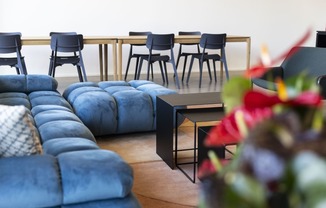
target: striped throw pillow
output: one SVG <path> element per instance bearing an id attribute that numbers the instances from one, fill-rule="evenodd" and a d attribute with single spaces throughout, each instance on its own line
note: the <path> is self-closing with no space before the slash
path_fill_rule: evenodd
<path id="1" fill-rule="evenodd" d="M 42 149 L 39 138 L 38 133 L 32 121 L 28 110 L 23 106 L 12 106 L 0 105 L 0 157 L 4 157 L 23 156 L 27 155 L 40 154 L 42 153 Z"/>

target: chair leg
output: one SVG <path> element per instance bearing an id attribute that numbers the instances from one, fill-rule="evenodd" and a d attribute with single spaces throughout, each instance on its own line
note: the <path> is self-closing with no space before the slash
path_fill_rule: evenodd
<path id="1" fill-rule="evenodd" d="M 182 47 L 180 44 L 179 48 L 178 55 L 176 63 L 176 68 L 178 68 L 179 62 L 181 57 L 181 53 Z"/>
<path id="2" fill-rule="evenodd" d="M 137 72 L 137 80 L 141 79 L 140 78 L 141 70 L 143 62 L 144 59 L 142 58 L 140 58 L 140 61 Z"/>
<path id="3" fill-rule="evenodd" d="M 214 76 L 215 82 L 217 82 L 216 69 L 216 65 L 214 59 L 213 62 Z"/>
<path id="4" fill-rule="evenodd" d="M 86 72 L 83 62 L 80 62 L 79 64 L 81 68 L 83 76 L 83 81 L 85 82 L 89 81 L 87 79 Z"/>
<path id="5" fill-rule="evenodd" d="M 19 67 L 15 66 L 16 72 L 19 76 L 20 73 L 20 71 Z"/>
<path id="6" fill-rule="evenodd" d="M 206 60 L 208 71 L 210 79 L 211 80 L 212 80 L 211 71 L 210 67 L 209 60 Z"/>
<path id="7" fill-rule="evenodd" d="M 139 61 L 140 57 L 137 57 L 136 59 L 136 63 L 134 75 L 134 80 L 138 79 L 137 78 L 137 74 L 138 74 L 137 70 L 138 70 Z M 125 79 L 126 81 L 127 74 L 125 75 Z"/>
<path id="8" fill-rule="evenodd" d="M 29 74 L 27 72 L 27 70 L 24 58 L 21 59 L 22 69 L 22 70 L 25 75 Z"/>
<path id="9" fill-rule="evenodd" d="M 53 66 L 52 73 L 52 77 L 55 77 L 55 74 L 56 66 Z"/>
<path id="10" fill-rule="evenodd" d="M 186 66 L 188 56 L 185 56 L 184 59 L 184 63 L 182 75 L 182 83 L 184 79 L 184 77 Z"/>
<path id="11" fill-rule="evenodd" d="M 201 88 L 202 77 L 203 67 L 203 61 L 199 60 L 199 72 L 200 70 L 199 79 L 199 88 Z M 209 67 L 209 64 L 208 65 Z M 210 72 L 210 69 L 209 70 Z"/>
<path id="12" fill-rule="evenodd" d="M 154 78 L 153 67 L 153 63 L 151 63 L 151 73 L 152 81 Z"/>
<path id="13" fill-rule="evenodd" d="M 191 72 L 194 60 L 194 57 L 192 57 L 191 60 L 189 67 L 187 78 L 186 84 L 187 83 L 188 84 Z"/>
<path id="14" fill-rule="evenodd" d="M 53 62 L 50 58 L 50 61 L 48 73 L 49 76 L 52 76 L 52 74 Z"/>
<path id="15" fill-rule="evenodd" d="M 147 80 L 149 80 L 150 70 L 150 66 L 151 64 L 148 60 L 147 71 Z"/>
<path id="16" fill-rule="evenodd" d="M 174 76 L 178 89 L 180 89 L 180 85 L 178 75 L 177 70 L 173 56 L 173 53 L 171 56 L 171 61 L 173 68 L 174 72 Z"/>
<path id="17" fill-rule="evenodd" d="M 129 68 L 131 60 L 131 56 L 129 56 L 128 59 L 126 68 L 124 80 L 126 80 L 128 75 Z M 136 66 L 137 68 L 137 63 Z"/>
<path id="18" fill-rule="evenodd" d="M 227 80 L 229 80 L 229 76 L 228 69 L 225 52 L 225 48 L 222 48 L 222 56 L 221 60 L 223 61 L 225 67 L 225 71 Z"/>
<path id="19" fill-rule="evenodd" d="M 79 79 L 80 82 L 83 82 L 83 78 L 81 70 L 81 67 L 78 65 L 76 65 Z"/>
<path id="20" fill-rule="evenodd" d="M 223 61 L 224 64 L 225 72 L 227 80 L 229 80 L 229 75 L 228 68 L 226 60 Z"/>
<path id="21" fill-rule="evenodd" d="M 162 61 L 159 61 L 159 64 L 162 78 L 163 82 L 164 84 L 165 82 L 165 76 L 162 64 Z M 164 69 L 165 69 L 165 68 L 164 67 Z"/>
<path id="22" fill-rule="evenodd" d="M 166 62 L 164 62 L 164 68 L 166 80 L 167 84 L 169 84 L 168 78 L 167 67 Z"/>

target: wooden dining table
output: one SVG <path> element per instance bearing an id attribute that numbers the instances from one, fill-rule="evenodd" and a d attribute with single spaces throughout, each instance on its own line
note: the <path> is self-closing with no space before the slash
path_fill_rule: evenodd
<path id="1" fill-rule="evenodd" d="M 109 69 L 108 68 L 108 45 L 112 45 L 112 54 L 113 76 L 114 80 L 122 80 L 122 76 L 123 48 L 123 44 L 142 44 L 146 43 L 147 36 L 84 36 L 84 44 L 89 44 L 98 45 L 99 56 L 100 74 L 100 81 L 108 80 Z M 239 42 L 246 43 L 246 68 L 248 69 L 250 66 L 251 40 L 250 36 L 238 36 L 228 35 L 225 42 Z M 51 40 L 50 36 L 38 37 L 24 37 L 24 35 L 21 39 L 22 41 L 22 45 L 50 45 Z M 199 43 L 200 39 L 200 35 L 176 35 L 175 38 L 175 43 Z"/>

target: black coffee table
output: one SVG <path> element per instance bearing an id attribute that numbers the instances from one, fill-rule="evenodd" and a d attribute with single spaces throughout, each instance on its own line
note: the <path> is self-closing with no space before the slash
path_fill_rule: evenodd
<path id="1" fill-rule="evenodd" d="M 156 105 L 156 152 L 168 166 L 172 169 L 174 169 L 174 153 L 175 149 L 174 144 L 175 139 L 174 136 L 174 131 L 178 123 L 176 123 L 177 119 L 178 112 L 182 110 L 184 112 L 188 109 L 194 109 L 217 108 L 223 108 L 223 104 L 220 97 L 221 96 L 220 92 L 209 92 L 207 93 L 178 94 L 165 95 L 157 96 Z"/>

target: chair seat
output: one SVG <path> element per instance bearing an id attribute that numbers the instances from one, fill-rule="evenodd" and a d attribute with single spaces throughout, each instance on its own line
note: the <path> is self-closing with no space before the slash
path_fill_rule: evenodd
<path id="1" fill-rule="evenodd" d="M 140 54 L 137 53 L 132 55 L 134 57 L 146 57 L 149 55 L 147 54 Z M 152 56 L 158 56 L 161 54 L 155 53 L 157 54 L 152 54 Z"/>
<path id="2" fill-rule="evenodd" d="M 5 57 L 7 58 L 0 58 L 0 65 L 8 65 L 12 67 L 16 65 L 17 63 L 17 58 L 15 57 L 7 57 L 9 58 Z"/>
<path id="3" fill-rule="evenodd" d="M 212 60 L 217 61 L 221 59 L 221 56 L 218 54 L 208 54 L 203 56 L 204 60 L 210 60 L 208 59 Z M 193 57 L 196 58 L 201 58 L 202 56 L 202 54 L 198 54 L 197 52 L 197 54 L 193 54 Z"/>
<path id="4" fill-rule="evenodd" d="M 170 57 L 167 55 L 162 55 L 164 56 L 160 55 L 162 56 L 152 56 L 151 58 L 151 62 L 161 61 L 168 62 L 170 61 Z M 148 57 L 145 58 L 148 60 Z"/>
<path id="5" fill-rule="evenodd" d="M 64 56 L 58 56 L 60 57 L 56 57 L 56 65 L 68 64 L 72 64 L 76 65 L 80 61 L 79 57 L 75 56 L 68 56 L 70 57 Z M 53 60 L 53 58 L 50 59 Z"/>

